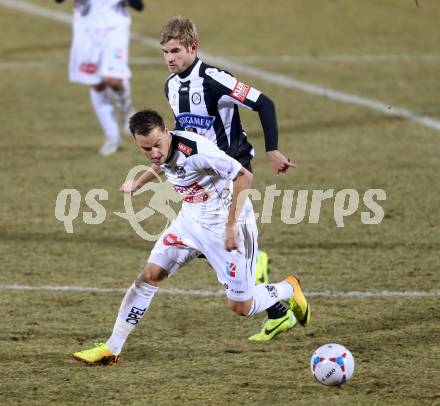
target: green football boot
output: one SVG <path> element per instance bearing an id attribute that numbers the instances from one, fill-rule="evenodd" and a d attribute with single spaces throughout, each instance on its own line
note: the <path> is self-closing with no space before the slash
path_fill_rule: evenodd
<path id="1" fill-rule="evenodd" d="M 268 273 L 269 271 L 269 259 L 267 253 L 263 251 L 258 250 L 257 252 L 256 269 L 256 285 L 261 284 L 265 284 L 269 283 Z"/>
<path id="2" fill-rule="evenodd" d="M 265 318 L 261 331 L 253 336 L 249 337 L 249 340 L 254 341 L 268 341 L 273 339 L 277 335 L 294 327 L 297 321 L 292 311 L 288 309 L 286 315 L 280 318 L 274 319 Z"/>

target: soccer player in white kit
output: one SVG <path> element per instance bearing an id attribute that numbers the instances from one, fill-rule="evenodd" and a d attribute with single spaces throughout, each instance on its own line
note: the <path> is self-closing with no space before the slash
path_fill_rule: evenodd
<path id="1" fill-rule="evenodd" d="M 92 105 L 104 134 L 105 141 L 99 151 L 100 155 L 107 156 L 117 151 L 121 145 L 120 133 L 113 103 L 114 102 L 121 115 L 121 125 L 129 136 L 128 119 L 134 111 L 131 99 L 130 82 L 131 73 L 128 64 L 130 33 L 131 20 L 128 10 L 128 5 L 139 11 L 143 9 L 142 0 L 75 0 L 73 16 L 73 36 L 70 53 L 69 72 L 69 81 L 89 85 Z M 55 0 L 60 3 L 65 0 Z"/>
<path id="2" fill-rule="evenodd" d="M 201 136 L 187 131 L 170 131 L 165 127 L 162 117 L 153 110 L 143 110 L 130 118 L 130 129 L 143 153 L 153 164 L 157 165 L 182 199 L 182 207 L 177 217 L 161 236 L 151 252 L 143 271 L 128 290 L 121 304 L 111 337 L 106 342 L 73 354 L 74 358 L 87 364 L 113 364 L 119 360 L 119 355 L 128 336 L 145 314 L 161 283 L 179 271 L 181 267 L 201 254 L 205 255 L 216 274 L 218 280 L 224 287 L 228 301 L 228 307 L 239 316 L 252 316 L 263 311 L 278 301 L 288 302 L 290 308 L 301 325 L 307 325 L 310 319 L 311 311 L 297 278 L 293 276 L 287 276 L 284 281 L 272 284 L 255 284 L 255 266 L 258 234 L 252 205 L 246 193 L 252 185 L 252 174 L 237 161 L 218 148 L 215 144 Z M 129 191 L 132 185 L 126 185 Z M 156 177 L 152 173 L 151 180 Z"/>

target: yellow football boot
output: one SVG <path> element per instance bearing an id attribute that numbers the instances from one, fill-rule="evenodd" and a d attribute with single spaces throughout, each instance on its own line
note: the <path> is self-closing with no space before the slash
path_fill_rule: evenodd
<path id="1" fill-rule="evenodd" d="M 285 277 L 285 280 L 292 285 L 294 292 L 292 296 L 289 300 L 289 304 L 290 308 L 294 314 L 299 323 L 303 326 L 307 326 L 310 320 L 311 316 L 311 310 L 309 305 L 302 291 L 299 279 L 294 276 L 290 275 Z"/>
<path id="2" fill-rule="evenodd" d="M 84 363 L 88 365 L 111 365 L 117 363 L 119 360 L 119 354 L 113 354 L 108 348 L 107 344 L 102 343 L 98 343 L 92 348 L 77 352 L 73 354 L 73 358 Z"/>

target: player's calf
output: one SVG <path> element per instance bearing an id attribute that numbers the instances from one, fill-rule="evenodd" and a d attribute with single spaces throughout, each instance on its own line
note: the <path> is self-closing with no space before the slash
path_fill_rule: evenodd
<path id="1" fill-rule="evenodd" d="M 240 316 L 246 316 L 248 315 L 252 305 L 252 301 L 253 299 L 252 298 L 245 301 L 236 301 L 229 299 L 228 300 L 228 307 L 235 313 Z"/>

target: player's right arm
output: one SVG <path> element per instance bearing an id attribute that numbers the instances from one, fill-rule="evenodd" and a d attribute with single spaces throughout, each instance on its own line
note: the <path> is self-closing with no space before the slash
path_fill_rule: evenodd
<path id="1" fill-rule="evenodd" d="M 152 164 L 150 168 L 146 171 L 137 179 L 133 181 L 127 181 L 120 187 L 120 191 L 127 193 L 133 193 L 135 192 L 147 183 L 152 181 L 158 177 L 156 176 L 161 176 L 163 172 L 159 165 Z"/>
<path id="2" fill-rule="evenodd" d="M 233 189 L 231 205 L 229 209 L 228 218 L 225 227 L 225 235 L 224 239 L 225 245 L 225 249 L 229 251 L 238 249 L 237 232 L 236 223 L 245 201 L 243 197 L 247 197 L 246 191 L 249 190 L 252 184 L 253 176 L 250 172 L 243 167 L 242 166 L 233 181 Z"/>

